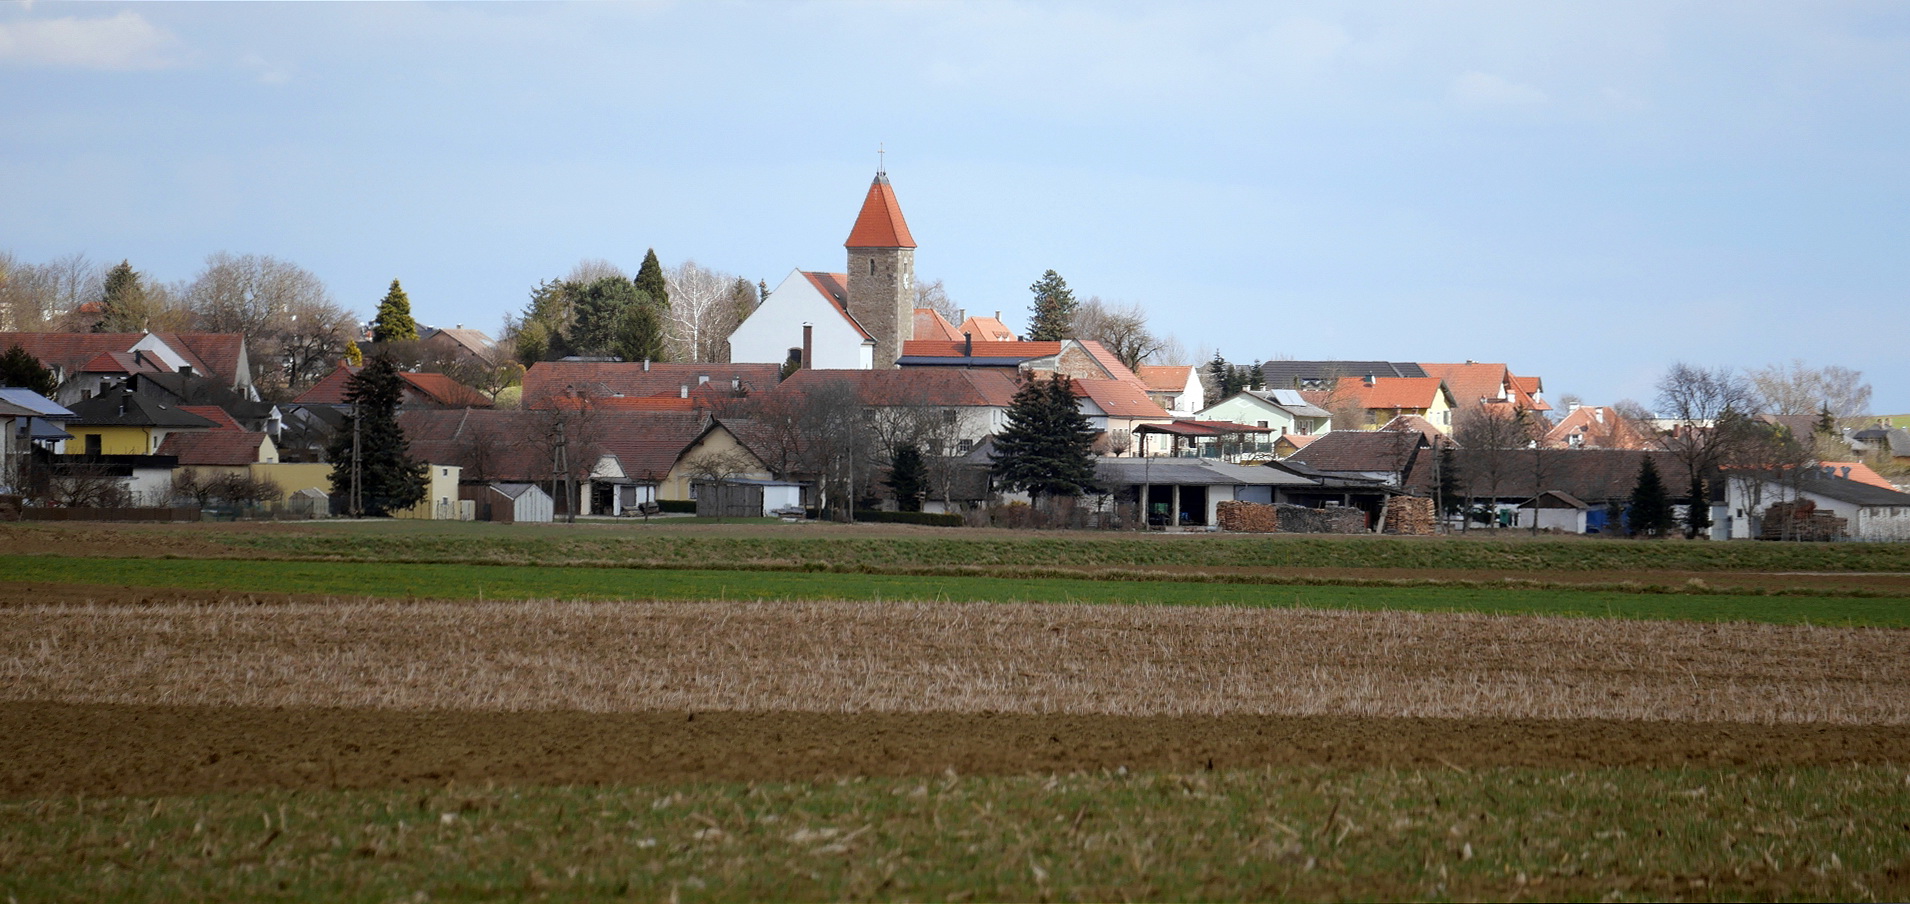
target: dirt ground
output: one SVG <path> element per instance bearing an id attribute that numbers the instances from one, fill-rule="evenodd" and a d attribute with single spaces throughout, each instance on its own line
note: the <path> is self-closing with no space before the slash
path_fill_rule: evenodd
<path id="1" fill-rule="evenodd" d="M 1566 720 L 1464 720 L 1301 717 L 1131 717 L 1013 714 L 579 713 L 404 712 L 387 710 L 86 705 L 21 702 L 0 704 L 0 796 L 184 794 L 259 788 L 313 789 L 508 784 L 652 783 L 707 780 L 801 780 L 861 775 L 1005 774 L 1140 769 L 1197 770 L 1321 764 L 1350 767 L 1805 765 L 1900 762 L 1910 748 L 1910 726 L 1789 726 Z"/>

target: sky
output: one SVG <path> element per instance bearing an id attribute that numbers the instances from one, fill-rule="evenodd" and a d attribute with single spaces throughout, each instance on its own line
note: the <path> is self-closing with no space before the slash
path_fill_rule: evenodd
<path id="1" fill-rule="evenodd" d="M 1881 413 L 1910 411 L 1910 5 L 1888 2 L 1456 3 L 298 3 L 0 3 L 0 249 L 33 263 L 77 252 L 167 281 L 190 279 L 214 252 L 273 255 L 317 273 L 339 302 L 368 319 L 393 278 L 402 279 L 420 323 L 496 330 L 539 283 L 595 258 L 635 271 L 645 252 L 775 284 L 794 268 L 841 271 L 847 234 L 881 156 L 917 243 L 917 279 L 941 279 L 957 305 L 1022 326 L 1041 273 L 1056 269 L 1079 297 L 1138 304 L 1190 357 L 1500 362 L 1591 403 L 1651 399 L 1671 362 L 1748 368 L 1799 360 L 1862 370 Z"/>

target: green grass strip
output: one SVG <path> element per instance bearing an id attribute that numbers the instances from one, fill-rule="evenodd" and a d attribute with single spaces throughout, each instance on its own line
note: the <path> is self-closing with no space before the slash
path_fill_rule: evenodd
<path id="1" fill-rule="evenodd" d="M 1902 599 L 1642 593 L 1542 588 L 1300 586 L 1038 578 L 959 577 L 788 572 L 553 567 L 549 566 L 0 556 L 0 576 L 7 580 L 254 592 L 281 592 L 393 598 L 495 599 L 952 601 L 1305 607 L 1368 610 L 1465 611 L 1489 613 L 1891 627 L 1910 627 L 1910 607 Z"/>

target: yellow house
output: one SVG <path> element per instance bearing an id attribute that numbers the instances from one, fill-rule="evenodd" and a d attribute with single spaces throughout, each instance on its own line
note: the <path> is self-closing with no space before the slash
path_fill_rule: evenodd
<path id="1" fill-rule="evenodd" d="M 1376 430 L 1400 415 L 1420 416 L 1443 433 L 1450 435 L 1453 428 L 1454 398 L 1443 380 L 1432 377 L 1341 377 L 1322 406 L 1335 413 L 1333 429 Z"/>
<path id="2" fill-rule="evenodd" d="M 68 454 L 105 455 L 156 455 L 168 435 L 211 430 L 218 426 L 214 421 L 180 407 L 166 405 L 125 389 L 117 389 L 70 406 L 76 417 L 65 426 L 74 439 L 66 440 L 63 451 Z"/>
<path id="3" fill-rule="evenodd" d="M 695 480 L 733 479 L 737 478 L 767 480 L 773 476 L 765 464 L 753 453 L 721 422 L 713 420 L 709 427 L 685 448 L 658 487 L 658 499 L 691 500 L 691 485 Z"/>
<path id="4" fill-rule="evenodd" d="M 429 464 L 427 468 L 427 492 L 425 498 L 410 508 L 391 512 L 393 517 L 422 520 L 463 520 L 459 488 L 462 468 L 455 465 Z"/>

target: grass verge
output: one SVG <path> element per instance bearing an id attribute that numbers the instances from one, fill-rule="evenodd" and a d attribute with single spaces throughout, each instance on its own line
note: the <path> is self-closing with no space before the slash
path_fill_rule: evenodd
<path id="1" fill-rule="evenodd" d="M 628 896 L 643 900 L 1029 900 L 1456 899 L 1645 900 L 1901 899 L 1910 894 L 1910 835 L 1901 824 L 1910 796 L 1902 767 L 1871 768 L 1362 770 L 1310 768 L 1210 772 L 838 780 L 834 782 L 245 793 L 166 798 L 55 798 L 0 803 L 0 894 L 24 900 L 460 900 L 534 897 L 553 901 Z"/>
<path id="2" fill-rule="evenodd" d="M 41 556 L 0 556 L 0 574 L 13 581 L 361 597 L 463 599 L 981 601 L 1309 607 L 1335 609 L 1441 611 L 1887 627 L 1910 627 L 1910 609 L 1901 598 L 1622 592 L 1604 589 L 1407 586 L 1389 587 L 1207 583 L 1168 581 L 847 574 L 807 572 L 589 568 L 543 566 L 198 559 L 120 559 Z"/>

